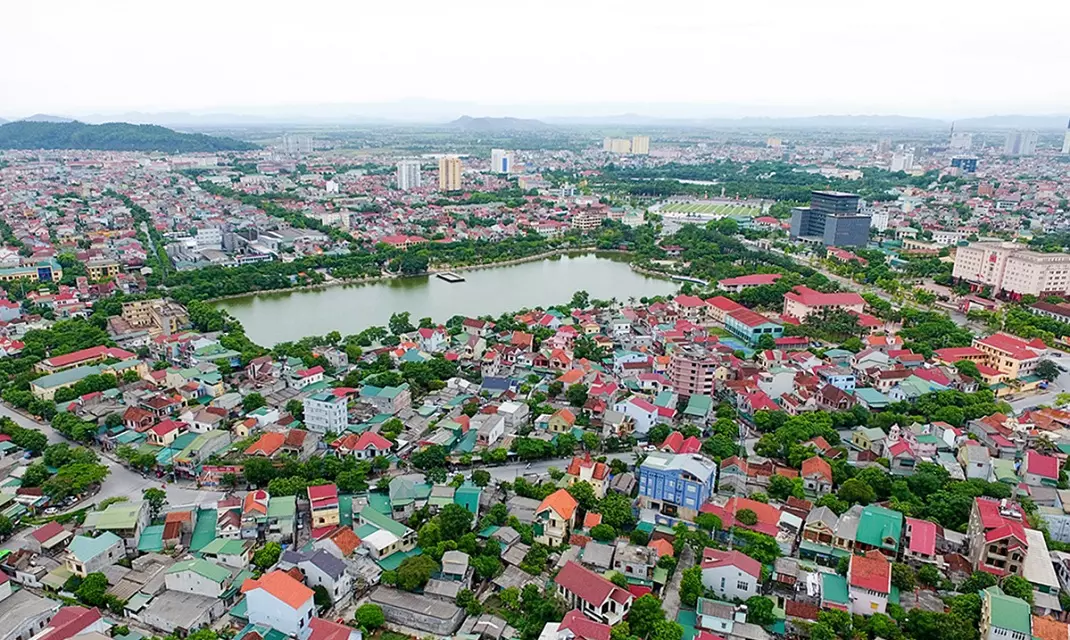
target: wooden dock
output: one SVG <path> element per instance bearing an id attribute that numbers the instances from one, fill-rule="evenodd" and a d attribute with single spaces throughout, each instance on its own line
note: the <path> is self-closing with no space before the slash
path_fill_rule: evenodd
<path id="1" fill-rule="evenodd" d="M 438 278 L 450 283 L 457 283 L 464 282 L 465 278 L 458 274 L 454 272 L 442 272 L 436 274 Z"/>

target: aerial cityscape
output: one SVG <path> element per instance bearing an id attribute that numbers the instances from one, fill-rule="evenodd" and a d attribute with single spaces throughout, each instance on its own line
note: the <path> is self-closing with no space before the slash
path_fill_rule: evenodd
<path id="1" fill-rule="evenodd" d="M 924 22 L 776 2 L 776 16 L 748 6 L 502 8 L 484 3 L 365 8 L 316 0 L 291 17 L 242 1 L 164 11 L 103 2 L 13 6 L 0 27 L 0 87 L 0 640 L 1070 640 L 1070 90 L 997 95 L 977 89 L 1001 72 L 1025 86 L 1060 76 L 1060 38 L 1070 7 L 1012 6 L 1008 16 L 981 15 L 957 1 L 923 10 L 959 25 L 936 44 Z M 832 41 L 784 50 L 787 34 L 819 30 L 867 48 L 875 30 L 906 46 L 898 51 L 846 55 Z M 463 28 L 508 36 L 459 66 L 443 65 Z M 977 46 L 974 63 L 937 79 L 909 64 L 907 47 L 947 60 Z M 1013 55 L 979 42 L 1011 17 L 1037 30 Z M 657 51 L 591 36 L 644 32 L 665 40 Z"/>

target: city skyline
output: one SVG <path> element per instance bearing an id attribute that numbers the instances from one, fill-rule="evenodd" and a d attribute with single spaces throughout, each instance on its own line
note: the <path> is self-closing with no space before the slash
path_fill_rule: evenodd
<path id="1" fill-rule="evenodd" d="M 950 118 L 1009 113 L 1054 114 L 1070 103 L 1070 87 L 1053 81 L 1060 76 L 1060 29 L 1070 15 L 1066 5 L 1016 4 L 1011 16 L 972 11 L 962 2 L 926 4 L 908 1 L 894 17 L 851 4 L 831 3 L 826 12 L 788 2 L 761 9 L 679 2 L 653 7 L 614 7 L 547 5 L 535 13 L 484 2 L 469 3 L 461 10 L 434 3 L 365 7 L 313 1 L 302 13 L 285 16 L 242 1 L 223 5 L 191 2 L 180 13 L 152 9 L 129 13 L 119 1 L 83 4 L 63 2 L 22 4 L 7 9 L 0 31 L 0 55 L 20 62 L 0 70 L 0 104 L 7 119 L 41 112 L 75 116 L 134 111 L 298 111 L 319 105 L 384 104 L 410 99 L 486 105 L 473 115 L 508 115 L 498 108 L 510 105 L 571 105 L 570 112 L 547 115 L 606 116 L 604 104 L 648 106 L 644 114 L 661 117 L 736 117 L 748 115 L 891 114 Z M 466 35 L 510 33 L 510 44 L 459 83 L 455 74 L 438 74 L 430 60 Z M 1031 38 L 1016 40 L 1014 57 L 979 43 L 1007 37 L 1007 21 L 1030 25 Z M 633 29 L 643 24 L 636 41 L 620 47 L 604 47 L 607 34 Z M 929 67 L 960 56 L 968 50 L 972 61 L 950 73 L 933 73 Z M 991 80 L 1003 76 L 1035 91 L 991 91 Z M 520 70 L 568 69 L 545 82 Z M 873 46 L 881 37 L 907 46 Z M 811 38 L 825 32 L 829 37 L 816 47 Z M 420 91 L 414 91 L 410 78 L 419 78 Z"/>

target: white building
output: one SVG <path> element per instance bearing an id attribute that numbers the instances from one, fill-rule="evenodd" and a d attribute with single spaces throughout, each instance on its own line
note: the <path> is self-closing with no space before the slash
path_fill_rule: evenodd
<path id="1" fill-rule="evenodd" d="M 513 172 L 513 152 L 501 149 L 491 149 L 491 172 L 502 174 L 507 174 Z"/>
<path id="2" fill-rule="evenodd" d="M 168 590 L 199 595 L 212 598 L 219 598 L 229 586 L 233 576 L 230 569 L 203 559 L 193 559 L 175 563 L 165 574 L 165 584 Z"/>
<path id="3" fill-rule="evenodd" d="M 348 425 L 347 413 L 348 409 L 347 399 L 345 395 L 339 396 L 329 390 L 306 397 L 303 403 L 304 423 L 309 430 L 319 433 L 342 433 Z"/>
<path id="4" fill-rule="evenodd" d="M 870 215 L 870 227 L 876 229 L 880 232 L 883 232 L 887 230 L 889 221 L 889 213 L 885 210 L 871 210 Z"/>
<path id="5" fill-rule="evenodd" d="M 312 590 L 283 571 L 275 570 L 257 579 L 247 579 L 240 589 L 246 596 L 248 621 L 253 624 L 261 624 L 275 629 L 287 635 L 303 639 L 308 637 L 315 609 L 313 599 L 315 594 Z"/>
<path id="6" fill-rule="evenodd" d="M 1036 131 L 1015 131 L 1007 134 L 1003 152 L 1004 155 L 1018 156 L 1031 156 L 1035 154 L 1037 145 L 1038 135 Z"/>
<path id="7" fill-rule="evenodd" d="M 410 190 L 422 186 L 419 160 L 400 160 L 396 166 L 396 179 L 398 190 Z"/>
<path id="8" fill-rule="evenodd" d="M 972 134 L 965 132 L 953 132 L 950 138 L 950 142 L 949 146 L 951 151 L 966 151 L 971 149 L 972 145 Z"/>
<path id="9" fill-rule="evenodd" d="M 631 144 L 631 153 L 638 155 L 649 155 L 649 150 L 650 140 L 649 136 L 636 135 L 632 137 Z"/>
<path id="10" fill-rule="evenodd" d="M 905 151 L 894 153 L 891 160 L 890 171 L 895 172 L 908 172 L 913 169 L 914 161 L 914 155 L 913 150 L 905 150 Z"/>
<path id="11" fill-rule="evenodd" d="M 708 590 L 712 590 L 719 599 L 731 601 L 737 600 L 744 601 L 755 595 L 760 595 L 759 587 L 761 575 L 761 563 L 738 551 L 722 551 L 711 548 L 705 548 L 701 565 L 703 586 Z"/>
<path id="12" fill-rule="evenodd" d="M 1029 250 L 1025 245 L 1011 242 L 977 242 L 965 247 L 958 247 L 952 276 L 971 283 L 993 287 L 993 294 L 1005 291 L 1022 295 L 1034 295 L 1040 297 L 1047 295 L 1064 295 L 1070 292 L 1070 253 L 1043 253 Z"/>
<path id="13" fill-rule="evenodd" d="M 1061 154 L 1070 154 L 1070 122 L 1068 122 L 1067 130 L 1064 135 L 1063 143 L 1061 149 Z"/>

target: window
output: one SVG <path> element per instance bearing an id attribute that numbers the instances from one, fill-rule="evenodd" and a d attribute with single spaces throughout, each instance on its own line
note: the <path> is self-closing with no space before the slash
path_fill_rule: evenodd
<path id="1" fill-rule="evenodd" d="M 737 589 L 741 591 L 747 592 L 749 590 L 749 586 L 747 582 L 743 581 L 737 581 Z"/>

